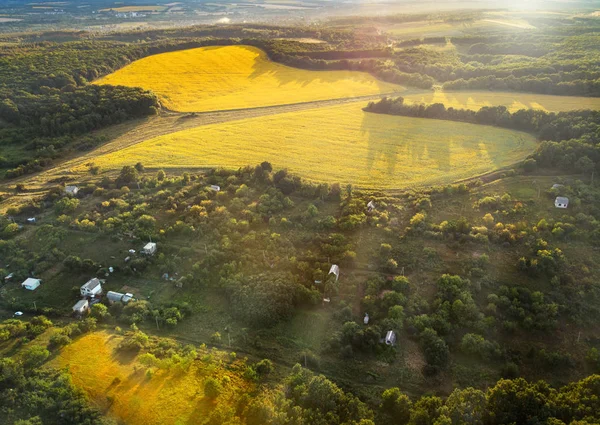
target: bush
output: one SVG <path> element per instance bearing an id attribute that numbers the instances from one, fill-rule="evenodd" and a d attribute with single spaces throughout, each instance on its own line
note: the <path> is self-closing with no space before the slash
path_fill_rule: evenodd
<path id="1" fill-rule="evenodd" d="M 269 359 L 264 359 L 254 364 L 254 368 L 258 374 L 262 377 L 263 377 L 271 373 L 274 369 L 273 364 Z"/>
<path id="2" fill-rule="evenodd" d="M 210 377 L 205 380 L 204 385 L 204 392 L 205 396 L 211 399 L 215 399 L 216 398 L 221 394 L 222 388 L 221 384 L 214 378 Z"/>

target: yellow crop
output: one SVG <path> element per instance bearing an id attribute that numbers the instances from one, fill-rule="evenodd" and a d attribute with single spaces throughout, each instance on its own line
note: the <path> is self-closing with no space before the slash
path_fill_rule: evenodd
<path id="1" fill-rule="evenodd" d="M 512 112 L 522 109 L 537 109 L 556 112 L 583 109 L 591 109 L 596 110 L 600 109 L 600 98 L 547 95 L 509 92 L 471 91 L 443 92 L 437 91 L 432 93 L 416 94 L 403 96 L 406 100 L 418 103 L 442 103 L 447 107 L 463 109 L 479 110 L 482 106 L 505 106 Z"/>
<path id="2" fill-rule="evenodd" d="M 352 71 L 308 71 L 285 66 L 270 61 L 262 50 L 247 46 L 228 46 L 224 47 L 207 47 L 155 55 L 141 59 L 95 82 L 97 84 L 123 85 L 148 89 L 156 93 L 168 109 L 184 112 L 196 112 L 268 106 L 387 93 L 402 90 L 400 86 L 380 81 L 367 73 Z"/>
<path id="3" fill-rule="evenodd" d="M 157 137 L 118 151 L 94 158 L 94 162 L 105 169 L 114 169 L 141 161 L 146 167 L 237 167 L 269 161 L 277 168 L 287 168 L 292 172 L 314 181 L 350 183 L 363 187 L 387 189 L 439 184 L 475 176 L 517 162 L 532 152 L 535 147 L 535 137 L 525 133 L 492 127 L 446 121 L 373 114 L 361 111 L 364 102 L 360 102 L 197 127 Z"/>

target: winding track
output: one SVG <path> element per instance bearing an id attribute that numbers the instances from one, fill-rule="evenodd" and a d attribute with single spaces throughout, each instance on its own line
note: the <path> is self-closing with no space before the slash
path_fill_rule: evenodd
<path id="1" fill-rule="evenodd" d="M 85 154 L 69 156 L 49 169 L 10 180 L 0 184 L 0 191 L 13 194 L 0 202 L 0 209 L 5 209 L 21 200 L 25 201 L 32 196 L 39 195 L 49 188 L 57 185 L 57 179 L 71 180 L 77 178 L 81 183 L 91 179 L 95 176 L 87 176 L 70 170 L 93 162 L 96 156 L 112 153 L 155 137 L 172 133 L 191 128 L 244 119 L 324 107 L 355 102 L 362 102 L 381 99 L 385 94 L 372 95 L 282 105 L 232 110 L 204 112 L 191 114 L 163 111 L 157 116 L 130 121 L 97 131 L 91 134 L 109 137 L 108 142 Z M 20 183 L 26 186 L 26 192 L 14 194 L 13 187 Z M 411 93 L 411 91 L 403 91 L 402 95 Z M 412 93 L 422 93 L 415 91 Z"/>

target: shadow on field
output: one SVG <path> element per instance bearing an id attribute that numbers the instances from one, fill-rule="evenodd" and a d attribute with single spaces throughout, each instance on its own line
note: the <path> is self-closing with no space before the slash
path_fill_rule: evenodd
<path id="1" fill-rule="evenodd" d="M 263 61 L 257 56 L 253 65 L 251 74 L 247 77 L 251 80 L 266 76 L 272 77 L 276 79 L 279 87 L 289 84 L 298 85 L 303 88 L 316 81 L 326 82 L 333 85 L 339 82 L 342 89 L 343 87 L 343 82 L 347 80 L 349 75 L 355 75 L 358 79 L 363 73 L 356 71 L 346 71 L 346 75 L 339 73 L 345 71 L 321 70 L 308 70 L 292 67 L 275 62 Z M 383 88 L 379 86 L 384 82 L 374 79 L 374 83 L 381 92 Z"/>

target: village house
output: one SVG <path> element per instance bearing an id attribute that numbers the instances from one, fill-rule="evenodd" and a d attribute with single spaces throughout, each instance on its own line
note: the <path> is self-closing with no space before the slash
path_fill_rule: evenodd
<path id="1" fill-rule="evenodd" d="M 569 203 L 569 199 L 565 197 L 556 197 L 555 202 L 555 207 L 558 208 L 567 208 Z"/>
<path id="2" fill-rule="evenodd" d="M 101 281 L 97 278 L 93 278 L 80 287 L 80 292 L 83 297 L 93 297 L 102 293 Z"/>
<path id="3" fill-rule="evenodd" d="M 39 287 L 41 283 L 41 279 L 29 278 L 28 278 L 20 285 L 24 288 L 32 291 Z"/>
<path id="4" fill-rule="evenodd" d="M 77 302 L 72 308 L 72 309 L 75 314 L 82 315 L 89 310 L 89 301 L 86 299 L 82 299 Z"/>
<path id="5" fill-rule="evenodd" d="M 154 255 L 157 249 L 157 247 L 156 243 L 152 242 L 148 242 L 144 247 L 141 252 L 146 255 Z"/>
<path id="6" fill-rule="evenodd" d="M 328 275 L 330 274 L 334 274 L 337 282 L 339 278 L 339 266 L 335 264 L 333 264 L 330 269 Z"/>
<path id="7" fill-rule="evenodd" d="M 65 193 L 72 196 L 76 196 L 79 191 L 79 188 L 76 186 L 66 186 L 65 189 Z"/>

